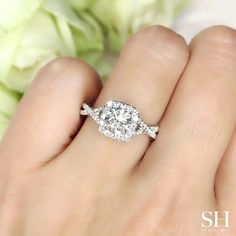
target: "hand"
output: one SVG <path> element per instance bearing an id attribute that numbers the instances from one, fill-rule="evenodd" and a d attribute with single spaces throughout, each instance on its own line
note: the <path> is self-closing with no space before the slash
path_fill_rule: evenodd
<path id="1" fill-rule="evenodd" d="M 154 26 L 141 31 L 128 41 L 113 72 L 103 89 L 97 74 L 87 65 L 79 60 L 67 58 L 56 59 L 42 69 L 22 100 L 0 147 L 0 236 L 140 236 L 173 235 L 178 236 L 217 235 L 217 232 L 203 232 L 202 223 L 209 224 L 202 219 L 202 211 L 230 211 L 228 235 L 236 235 L 236 187 L 236 134 L 234 134 L 236 121 L 236 31 L 226 27 L 215 27 L 205 30 L 196 37 L 188 48 L 183 38 L 168 29 Z M 134 105 L 140 112 L 143 119 L 150 125 L 160 124 L 160 133 L 153 143 L 147 135 L 139 135 L 129 142 L 124 143 L 107 138 L 98 132 L 96 123 L 90 118 L 85 120 L 78 114 L 83 102 L 99 107 L 111 99 L 115 99 Z"/>

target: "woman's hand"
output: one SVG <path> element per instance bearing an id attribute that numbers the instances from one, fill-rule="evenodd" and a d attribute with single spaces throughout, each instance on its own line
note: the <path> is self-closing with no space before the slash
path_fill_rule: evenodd
<path id="1" fill-rule="evenodd" d="M 179 236 L 210 235 L 221 235 L 220 230 L 226 230 L 228 235 L 236 235 L 236 133 L 233 137 L 236 123 L 236 31 L 226 27 L 214 27 L 206 30 L 198 35 L 188 48 L 183 38 L 166 28 L 154 26 L 144 30 L 134 36 L 128 41 L 110 78 L 103 88 L 97 74 L 87 65 L 77 59 L 61 58 L 53 61 L 42 69 L 22 100 L 0 147 L 0 236 L 7 236 L 167 236 L 172 235 Z M 137 136 L 129 142 L 121 142 L 107 138 L 98 132 L 96 123 L 89 117 L 84 123 L 79 114 L 82 103 L 86 102 L 97 107 L 104 104 L 112 98 L 135 106 L 148 124 L 160 124 L 160 132 L 154 143 L 145 135 Z M 202 218 L 203 211 L 230 211 L 229 220 L 230 228 L 218 227 L 215 232 L 204 232 L 213 228 L 202 228 L 210 224 Z"/>

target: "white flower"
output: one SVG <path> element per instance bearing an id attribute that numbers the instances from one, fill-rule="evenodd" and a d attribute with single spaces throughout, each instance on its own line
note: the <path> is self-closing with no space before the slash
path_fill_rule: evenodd
<path id="1" fill-rule="evenodd" d="M 91 16 L 84 12 L 78 16 L 71 8 L 67 1 L 61 0 L 49 0 L 45 1 L 39 0 L 10 0 L 6 1 L 0 0 L 1 7 L 0 10 L 0 83 L 4 84 L 9 88 L 23 93 L 34 77 L 39 68 L 53 58 L 64 55 L 69 56 L 75 56 L 80 55 L 81 58 L 92 64 L 98 60 L 103 51 L 103 34 L 101 28 Z"/>
<path id="2" fill-rule="evenodd" d="M 155 24 L 159 24 L 167 26 L 171 26 L 174 17 L 188 2 L 188 0 L 79 0 L 70 0 L 72 4 L 77 10 L 79 12 L 82 10 L 86 9 L 94 15 L 104 26 L 106 28 L 109 40 L 110 46 L 114 51 L 119 51 L 123 45 L 129 35 L 130 35 L 142 28 L 151 25 Z"/>

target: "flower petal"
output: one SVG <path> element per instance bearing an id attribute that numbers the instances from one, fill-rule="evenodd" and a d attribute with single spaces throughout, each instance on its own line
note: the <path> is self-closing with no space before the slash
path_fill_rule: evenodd
<path id="1" fill-rule="evenodd" d="M 44 0 L 10 0 L 4 1 L 6 0 L 0 0 L 0 28 L 7 32 L 18 26 L 27 20 L 31 18 L 31 17 L 34 13 L 40 6 L 43 1 Z"/>

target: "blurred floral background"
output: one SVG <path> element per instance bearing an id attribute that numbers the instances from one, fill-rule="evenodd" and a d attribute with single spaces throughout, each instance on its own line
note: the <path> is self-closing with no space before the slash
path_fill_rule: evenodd
<path id="1" fill-rule="evenodd" d="M 214 24 L 226 24 L 234 27 L 236 23 L 236 15 L 234 11 L 236 4 L 235 0 L 118 0 L 0 0 L 0 137 L 2 136 L 20 99 L 40 68 L 53 58 L 60 56 L 67 56 L 78 57 L 85 61 L 97 69 L 103 79 L 106 79 L 124 43 L 129 36 L 145 26 L 159 24 L 174 28 L 178 32 L 183 35 L 189 42 L 193 35 L 205 27 Z"/>
<path id="2" fill-rule="evenodd" d="M 3 134 L 16 107 L 20 99 L 40 68 L 50 60 L 59 56 L 71 56 L 80 58 L 96 68 L 105 81 L 127 37 L 142 28 L 149 25 L 156 24 L 160 24 L 171 27 L 174 19 L 184 8 L 187 4 L 189 0 L 75 0 L 0 0 L 0 136 Z"/>

